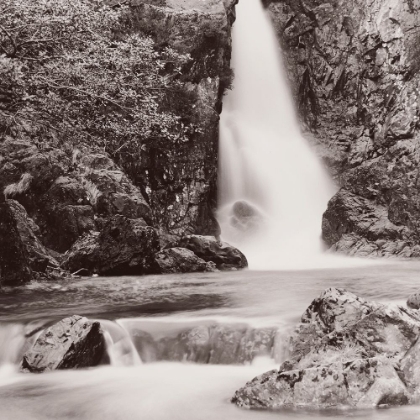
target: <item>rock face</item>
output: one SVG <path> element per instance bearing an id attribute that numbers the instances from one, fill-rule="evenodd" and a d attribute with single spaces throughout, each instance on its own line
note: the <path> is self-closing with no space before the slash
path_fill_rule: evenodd
<path id="1" fill-rule="evenodd" d="M 224 242 L 217 241 L 216 237 L 195 235 L 187 235 L 180 240 L 177 244 L 178 247 L 186 248 L 194 252 L 200 258 L 207 262 L 214 262 L 217 268 L 223 270 L 235 268 L 236 269 L 246 268 L 248 265 L 246 258 L 238 249 Z"/>
<path id="2" fill-rule="evenodd" d="M 59 369 L 83 368 L 95 366 L 99 364 L 105 352 L 105 341 L 100 326 L 99 322 L 91 322 L 86 318 L 75 315 L 64 319 L 43 331 L 30 350 L 24 354 L 22 363 L 21 370 L 25 372 L 39 373 Z"/>
<path id="3" fill-rule="evenodd" d="M 379 223 L 397 226 L 403 233 L 396 239 L 389 239 L 389 229 L 378 230 L 372 239 L 370 229 L 359 230 L 366 221 L 361 215 L 360 223 L 354 223 L 355 212 L 341 212 L 342 190 L 330 203 L 328 213 L 340 213 L 341 224 L 347 227 L 345 238 L 336 236 L 336 242 L 327 241 L 333 250 L 359 255 L 381 256 L 385 255 L 418 256 L 419 232 L 419 200 L 417 168 L 419 164 L 420 136 L 418 90 L 420 83 L 420 34 L 417 29 L 420 24 L 420 3 L 416 0 L 380 0 L 347 2 L 343 0 L 307 0 L 303 1 L 285 0 L 264 0 L 273 21 L 284 51 L 286 65 L 298 107 L 310 141 L 316 144 L 318 152 L 324 159 L 336 180 L 348 194 L 352 194 L 357 205 L 379 215 Z M 324 223 L 324 236 L 331 238 L 328 224 Z"/>
<path id="4" fill-rule="evenodd" d="M 63 267 L 71 272 L 82 270 L 103 275 L 137 275 L 144 274 L 150 271 L 154 259 L 154 255 L 159 249 L 159 240 L 155 229 L 148 226 L 143 219 L 129 219 L 123 216 L 118 215 L 112 217 L 106 221 L 100 232 L 93 232 L 79 239 L 64 256 Z"/>
<path id="5" fill-rule="evenodd" d="M 420 385 L 420 366 L 417 360 L 418 339 L 420 331 L 420 315 L 418 311 L 396 306 L 366 301 L 342 289 L 331 288 L 323 292 L 319 298 L 314 300 L 303 315 L 289 342 L 289 360 L 283 363 L 278 371 L 272 371 L 256 378 L 236 392 L 232 402 L 244 408 L 279 408 L 287 406 L 296 407 L 327 408 L 352 407 L 363 408 L 384 405 L 400 405 L 416 401 L 415 389 Z"/>

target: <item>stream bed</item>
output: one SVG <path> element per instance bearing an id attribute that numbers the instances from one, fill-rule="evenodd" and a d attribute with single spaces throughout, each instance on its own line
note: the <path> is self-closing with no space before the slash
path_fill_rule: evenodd
<path id="1" fill-rule="evenodd" d="M 0 295 L 0 420 L 59 420 L 66 419 L 99 420 L 161 420 L 265 419 L 272 418 L 297 419 L 321 418 L 336 419 L 348 418 L 373 419 L 412 419 L 420 417 L 420 407 L 416 406 L 380 410 L 327 412 L 290 411 L 270 412 L 241 410 L 229 402 L 235 391 L 258 374 L 279 366 L 285 356 L 284 343 L 288 334 L 312 300 L 328 287 L 342 287 L 367 299 L 404 304 L 408 296 L 420 288 L 420 262 L 399 262 L 355 267 L 300 271 L 249 271 L 158 276 L 111 278 L 90 278 L 58 283 L 36 283 L 13 289 L 4 289 Z M 45 326 L 73 313 L 100 320 L 105 331 L 111 364 L 81 371 L 58 371 L 39 375 L 17 373 L 22 354 Z M 184 332 L 195 328 L 212 329 L 215 340 L 207 354 L 194 354 L 185 342 Z M 275 331 L 275 338 L 265 351 L 250 358 L 247 350 L 258 335 L 255 331 Z"/>

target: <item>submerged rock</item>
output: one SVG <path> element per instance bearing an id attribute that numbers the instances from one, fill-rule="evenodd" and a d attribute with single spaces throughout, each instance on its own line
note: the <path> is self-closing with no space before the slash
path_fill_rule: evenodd
<path id="1" fill-rule="evenodd" d="M 323 292 L 306 310 L 289 341 L 289 359 L 283 363 L 279 370 L 258 377 L 237 392 L 233 400 L 237 405 L 249 408 L 279 408 L 285 406 L 323 408 L 342 406 L 361 407 L 404 404 L 414 401 L 413 390 L 406 387 L 407 381 L 416 385 L 418 376 L 420 386 L 420 378 L 416 351 L 420 329 L 420 312 L 406 308 L 367 301 L 343 289 L 330 288 Z M 401 362 L 401 371 L 397 368 Z"/>
<path id="2" fill-rule="evenodd" d="M 189 235 L 182 238 L 177 244 L 178 247 L 187 248 L 193 252 L 200 258 L 207 262 L 214 262 L 219 270 L 234 269 L 239 269 L 246 268 L 248 265 L 247 259 L 241 251 L 225 242 L 218 241 L 215 237 L 209 236 Z"/>
<path id="3" fill-rule="evenodd" d="M 260 212 L 253 206 L 246 201 L 236 201 L 233 206 L 231 212 L 230 224 L 235 228 L 243 232 L 251 232 L 255 230 L 260 227 L 263 222 L 263 218 Z"/>
<path id="4" fill-rule="evenodd" d="M 63 263 L 63 267 L 71 272 L 76 272 L 81 270 L 102 275 L 115 275 L 144 274 L 149 272 L 154 261 L 154 255 L 159 249 L 159 241 L 157 232 L 151 227 L 147 226 L 143 219 L 131 219 L 118 215 L 112 217 L 104 223 L 100 232 L 93 232 L 79 239 L 65 255 Z"/>
<path id="5" fill-rule="evenodd" d="M 99 364 L 105 352 L 105 340 L 99 322 L 92 322 L 84 317 L 75 315 L 62 320 L 43 331 L 31 349 L 26 352 L 23 357 L 21 368 L 23 372 L 41 373 L 45 371 L 49 371 L 59 369 L 67 369 L 91 367 Z"/>

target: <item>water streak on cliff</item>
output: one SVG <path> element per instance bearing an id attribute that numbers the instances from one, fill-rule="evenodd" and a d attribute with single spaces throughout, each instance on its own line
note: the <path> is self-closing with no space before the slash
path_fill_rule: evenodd
<path id="1" fill-rule="evenodd" d="M 219 220 L 222 227 L 222 238 L 240 247 L 249 260 L 251 269 L 303 268 L 330 265 L 332 259 L 322 255 L 321 228 L 322 215 L 326 208 L 328 201 L 334 193 L 334 186 L 320 163 L 301 134 L 281 58 L 278 42 L 270 21 L 259 0 L 242 0 L 237 8 L 237 18 L 233 31 L 233 50 L 232 65 L 235 73 L 234 86 L 225 99 L 220 128 Z"/>

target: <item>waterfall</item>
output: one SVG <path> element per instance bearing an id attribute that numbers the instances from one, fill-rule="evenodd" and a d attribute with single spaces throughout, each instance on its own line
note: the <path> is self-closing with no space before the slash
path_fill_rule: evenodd
<path id="1" fill-rule="evenodd" d="M 277 39 L 269 17 L 264 10 L 260 0 L 241 0 L 237 8 L 237 18 L 233 30 L 233 49 L 232 64 L 235 76 L 233 88 L 225 98 L 220 128 L 219 207 L 218 217 L 222 230 L 223 239 L 237 246 L 246 254 L 251 269 L 280 269 L 328 266 L 327 260 L 335 259 L 322 254 L 321 225 L 322 215 L 335 191 L 335 187 L 301 133 L 282 62 Z"/>

